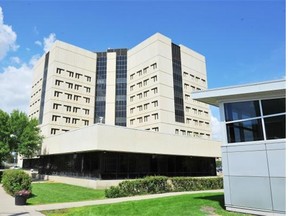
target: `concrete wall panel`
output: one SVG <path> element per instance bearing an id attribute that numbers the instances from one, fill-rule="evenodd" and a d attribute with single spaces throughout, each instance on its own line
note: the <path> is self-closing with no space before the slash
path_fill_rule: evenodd
<path id="1" fill-rule="evenodd" d="M 286 189 L 286 179 L 284 178 L 271 178 L 271 185 L 272 195 L 274 210 L 279 211 L 285 211 L 286 197 L 285 193 Z"/>
<path id="2" fill-rule="evenodd" d="M 237 152 L 229 153 L 229 167 L 230 175 L 245 176 L 268 176 L 268 172 L 267 161 L 266 152 L 264 151 L 254 151 L 252 152 Z"/>
<path id="3" fill-rule="evenodd" d="M 230 183 L 231 197 L 232 205 L 234 206 L 259 209 L 272 210 L 272 204 L 270 194 L 270 189 L 269 178 L 261 177 L 239 177 L 231 176 L 230 179 Z"/>

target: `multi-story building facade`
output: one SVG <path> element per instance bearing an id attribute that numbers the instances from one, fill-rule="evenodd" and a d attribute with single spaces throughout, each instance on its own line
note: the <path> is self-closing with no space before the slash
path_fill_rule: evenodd
<path id="1" fill-rule="evenodd" d="M 97 179 L 114 179 L 137 178 L 152 175 L 181 176 L 216 176 L 215 158 L 220 157 L 220 143 L 210 139 L 210 118 L 208 106 L 203 103 L 192 100 L 190 95 L 193 91 L 207 88 L 205 58 L 201 55 L 184 46 L 173 44 L 169 38 L 157 33 L 131 49 L 109 49 L 105 52 L 91 52 L 57 40 L 49 51 L 36 63 L 30 108 L 30 117 L 38 118 L 42 132 L 45 137 L 39 158 L 24 160 L 23 166 L 28 169 L 38 169 L 39 173 L 45 175 L 74 176 Z"/>
<path id="2" fill-rule="evenodd" d="M 210 119 L 208 106 L 202 103 L 192 100 L 190 96 L 192 91 L 198 90 L 207 89 L 205 57 L 182 45 L 173 44 L 170 39 L 160 34 L 156 34 L 128 51 L 128 72 L 127 117 L 127 126 L 133 128 L 141 128 L 141 129 L 158 131 L 171 134 L 178 134 L 192 136 L 210 137 Z"/>
<path id="3" fill-rule="evenodd" d="M 110 49 L 105 52 L 91 52 L 57 40 L 48 53 L 41 58 L 35 66 L 35 70 L 30 107 L 30 116 L 38 118 L 44 135 L 48 136 L 100 122 L 111 125 L 125 126 L 131 128 L 150 130 L 173 134 L 178 134 L 197 137 L 209 138 L 211 134 L 209 108 L 205 104 L 192 100 L 190 96 L 192 91 L 207 89 L 205 57 L 182 45 L 178 46 L 168 38 L 157 33 L 130 50 L 124 49 Z"/>
<path id="4" fill-rule="evenodd" d="M 50 51 L 37 62 L 34 69 L 34 77 L 30 107 L 30 116 L 38 118 L 43 135 L 47 136 L 64 132 L 84 126 L 93 123 L 94 119 L 95 84 L 95 68 L 96 54 L 62 42 L 58 41 L 52 46 Z"/>

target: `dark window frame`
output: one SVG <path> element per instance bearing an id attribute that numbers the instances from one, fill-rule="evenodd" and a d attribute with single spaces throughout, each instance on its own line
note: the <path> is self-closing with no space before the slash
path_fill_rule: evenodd
<path id="1" fill-rule="evenodd" d="M 225 122 L 227 143 L 237 143 L 259 141 L 263 141 L 277 139 L 286 139 L 286 109 L 285 98 L 281 98 L 262 99 L 256 100 L 250 100 L 238 102 L 234 102 L 224 103 Z M 281 102 L 275 107 L 276 101 Z"/>

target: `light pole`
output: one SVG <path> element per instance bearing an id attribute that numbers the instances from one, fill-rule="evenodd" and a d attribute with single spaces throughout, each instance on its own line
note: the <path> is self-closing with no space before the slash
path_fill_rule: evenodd
<path id="1" fill-rule="evenodd" d="M 14 161 L 14 169 L 16 167 L 17 161 L 16 162 L 17 152 L 15 151 L 15 147 L 14 146 L 14 151 L 12 152 L 11 153 L 13 157 Z M 17 136 L 13 134 L 11 134 L 10 137 L 13 138 L 17 138 Z"/>
<path id="2" fill-rule="evenodd" d="M 16 160 L 17 152 L 13 151 L 11 154 L 13 155 L 14 161 L 14 169 L 16 166 Z"/>

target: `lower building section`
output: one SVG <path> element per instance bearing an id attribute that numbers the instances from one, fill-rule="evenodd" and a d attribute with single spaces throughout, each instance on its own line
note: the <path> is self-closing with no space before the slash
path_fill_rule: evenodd
<path id="1" fill-rule="evenodd" d="M 98 151 L 94 152 L 76 153 L 53 155 L 48 155 L 42 156 L 38 159 L 26 159 L 23 163 L 23 168 L 28 169 L 38 169 L 39 174 L 48 175 L 70 176 L 101 179 L 131 179 L 154 175 L 169 176 L 215 176 L 216 174 L 215 158 L 207 157 L 181 156 L 149 154 L 129 153 L 115 152 Z"/>
<path id="2" fill-rule="evenodd" d="M 224 176 L 225 205 L 227 209 L 249 213 L 256 213 L 258 215 L 286 215 L 286 178 L 285 173 L 286 147 L 285 140 L 273 140 L 275 141 L 251 142 L 248 144 L 238 144 L 222 146 L 222 161 Z"/>

